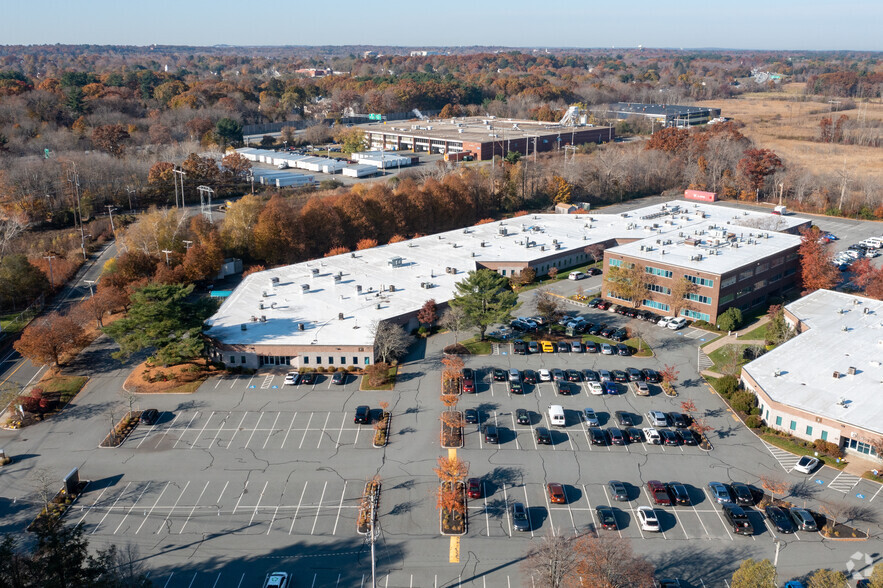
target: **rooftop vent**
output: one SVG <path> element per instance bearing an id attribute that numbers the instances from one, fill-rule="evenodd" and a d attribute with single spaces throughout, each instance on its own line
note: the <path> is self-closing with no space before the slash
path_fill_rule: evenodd
<path id="1" fill-rule="evenodd" d="M 260 322 L 267 322 L 267 319 L 265 315 L 261 315 L 260 320 Z"/>
<path id="2" fill-rule="evenodd" d="M 856 373 L 856 368 L 851 366 L 848 369 L 847 373 L 850 375 L 855 375 Z"/>
<path id="3" fill-rule="evenodd" d="M 246 331 L 247 329 L 247 324 L 244 324 L 244 323 L 240 325 L 242 331 Z"/>
<path id="4" fill-rule="evenodd" d="M 361 294 L 362 292 L 362 285 L 356 285 L 356 290 L 357 294 Z"/>
<path id="5" fill-rule="evenodd" d="M 338 314 L 338 320 L 344 320 L 344 312 L 343 314 L 342 312 Z"/>
<path id="6" fill-rule="evenodd" d="M 396 287 L 394 285 L 390 285 L 389 287 L 389 291 L 392 292 L 396 292 Z"/>
<path id="7" fill-rule="evenodd" d="M 300 331 L 304 331 L 305 330 L 305 326 L 304 323 L 297 323 L 298 330 Z"/>
<path id="8" fill-rule="evenodd" d="M 301 284 L 301 289 L 302 293 L 308 293 L 310 289 L 310 288 L 309 284 Z"/>
<path id="9" fill-rule="evenodd" d="M 379 310 L 382 308 L 381 303 L 377 303 L 375 306 L 376 309 Z"/>
<path id="10" fill-rule="evenodd" d="M 342 278 L 342 276 L 340 275 L 334 275 L 333 278 L 333 280 L 335 284 L 339 284 L 341 282 Z"/>
<path id="11" fill-rule="evenodd" d="M 272 285 L 276 285 L 279 284 L 280 280 L 279 277 L 272 277 L 271 280 L 270 279 Z"/>
<path id="12" fill-rule="evenodd" d="M 313 276 L 317 276 L 319 273 L 319 269 L 317 268 L 312 268 L 312 270 L 311 271 Z"/>
<path id="13" fill-rule="evenodd" d="M 388 265 L 394 268 L 402 267 L 403 263 L 403 259 L 401 257 L 395 256 L 397 257 L 393 257 L 388 260 Z"/>

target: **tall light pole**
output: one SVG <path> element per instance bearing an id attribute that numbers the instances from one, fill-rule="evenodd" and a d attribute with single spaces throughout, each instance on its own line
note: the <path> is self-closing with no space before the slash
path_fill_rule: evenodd
<path id="1" fill-rule="evenodd" d="M 44 256 L 43 258 L 48 260 L 49 262 L 49 271 L 50 275 L 49 277 L 50 285 L 50 289 L 53 285 L 54 279 L 53 280 L 52 260 L 57 256 L 51 255 L 47 255 L 49 256 Z"/>
<path id="2" fill-rule="evenodd" d="M 94 291 L 93 287 L 96 281 L 94 280 L 84 280 L 85 283 L 89 286 L 90 292 L 90 298 L 94 298 Z"/>
<path id="3" fill-rule="evenodd" d="M 115 240 L 116 238 L 116 233 L 114 224 L 112 214 L 115 209 L 116 208 L 112 205 L 107 205 L 106 207 L 108 210 L 109 217 L 112 230 Z"/>

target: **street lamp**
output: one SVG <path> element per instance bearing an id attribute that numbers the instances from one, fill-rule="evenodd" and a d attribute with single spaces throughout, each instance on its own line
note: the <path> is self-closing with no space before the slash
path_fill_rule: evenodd
<path id="1" fill-rule="evenodd" d="M 165 254 L 167 266 L 171 265 L 170 264 L 169 258 L 169 254 L 173 252 L 170 250 L 163 250 L 161 251 Z"/>
<path id="2" fill-rule="evenodd" d="M 96 282 L 95 280 L 84 280 L 84 281 L 88 286 L 90 290 L 90 298 L 94 298 L 94 291 L 93 287 Z"/>

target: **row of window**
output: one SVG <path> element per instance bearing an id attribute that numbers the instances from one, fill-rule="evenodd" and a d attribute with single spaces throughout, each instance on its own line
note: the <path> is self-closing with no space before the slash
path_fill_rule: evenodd
<path id="1" fill-rule="evenodd" d="M 612 291 L 607 293 L 608 297 L 616 299 L 625 301 L 629 302 L 633 301 L 629 298 L 621 297 L 617 295 L 613 292 Z"/>
<path id="2" fill-rule="evenodd" d="M 712 301 L 712 297 L 697 294 L 693 293 L 689 293 L 684 296 L 685 300 L 686 299 L 708 305 L 710 305 Z"/>
<path id="3" fill-rule="evenodd" d="M 292 360 L 296 358 L 292 356 L 272 356 L 258 355 L 258 362 L 260 366 L 277 365 L 281 366 L 286 365 L 291 365 Z M 344 356 L 339 356 L 340 362 L 336 365 L 347 366 L 347 358 Z M 307 365 L 311 364 L 310 357 L 306 355 L 302 357 L 302 364 Z M 335 365 L 335 358 L 332 356 L 327 356 L 327 365 Z M 352 356 L 352 362 L 348 365 L 359 365 L 359 358 L 356 356 Z M 315 356 L 315 365 L 322 365 L 322 356 Z M 236 364 L 236 356 L 232 355 L 229 358 L 229 364 Z M 370 365 L 370 356 L 364 356 L 364 365 Z M 240 356 L 241 364 L 246 364 L 246 356 Z"/>
<path id="4" fill-rule="evenodd" d="M 647 284 L 646 286 L 647 290 L 667 295 L 671 295 L 671 290 L 670 288 L 655 284 Z"/>
<path id="5" fill-rule="evenodd" d="M 613 267 L 621 267 L 622 265 L 622 261 L 623 260 L 610 258 L 609 261 L 609 265 Z"/>
<path id="6" fill-rule="evenodd" d="M 703 320 L 710 323 L 710 315 L 706 313 L 699 313 L 701 312 L 686 309 L 682 309 L 681 315 L 686 317 L 698 320 Z"/>
<path id="7" fill-rule="evenodd" d="M 652 300 L 643 300 L 642 304 L 644 306 L 656 309 L 663 311 L 669 311 L 670 309 L 669 305 L 659 302 Z"/>
<path id="8" fill-rule="evenodd" d="M 812 438 L 814 430 L 812 425 L 806 425 L 805 430 L 805 436 Z M 760 405 L 760 409 L 764 415 L 764 419 L 768 422 L 769 418 L 769 410 Z M 797 426 L 797 422 L 794 420 L 790 420 L 788 429 L 796 432 Z M 824 441 L 827 441 L 828 437 L 828 432 L 825 430 L 821 430 L 819 438 Z M 783 417 L 778 415 L 775 419 L 775 426 L 781 427 L 783 423 Z"/>
<path id="9" fill-rule="evenodd" d="M 335 358 L 332 356 L 327 356 L 327 365 L 335 365 Z M 340 361 L 338 365 L 342 366 L 347 365 L 347 358 L 344 356 L 340 356 Z M 349 365 L 359 365 L 359 358 L 356 356 L 352 356 L 352 361 Z M 310 364 L 310 357 L 305 355 L 302 359 L 302 363 L 306 365 Z M 315 364 L 318 365 L 322 364 L 322 356 L 315 356 Z M 364 356 L 364 365 L 370 365 L 370 356 Z"/>
<path id="10" fill-rule="evenodd" d="M 291 365 L 291 360 L 294 359 L 290 356 L 269 356 L 259 355 L 258 358 L 260 366 L 271 365 Z M 245 358 L 243 355 L 242 359 L 245 364 Z M 235 357 L 231 356 L 231 360 Z"/>
<path id="11" fill-rule="evenodd" d="M 850 439 L 848 445 L 849 448 L 855 451 L 866 455 L 877 456 L 877 452 L 872 445 L 858 441 L 854 439 Z"/>
<path id="12" fill-rule="evenodd" d="M 666 278 L 670 278 L 673 276 L 673 272 L 669 270 L 665 270 L 657 268 L 650 266 L 645 266 L 645 273 L 646 273 Z"/>
<path id="13" fill-rule="evenodd" d="M 707 287 L 714 287 L 714 281 L 710 279 L 685 274 L 685 276 L 688 280 L 697 285 Z"/>

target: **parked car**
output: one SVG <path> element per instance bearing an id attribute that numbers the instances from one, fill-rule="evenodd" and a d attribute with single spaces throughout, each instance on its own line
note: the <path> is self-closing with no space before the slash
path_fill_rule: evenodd
<path id="1" fill-rule="evenodd" d="M 790 509 L 790 515 L 798 531 L 813 532 L 818 532 L 818 526 L 812 514 L 808 509 L 795 507 Z"/>
<path id="2" fill-rule="evenodd" d="M 583 380 L 587 382 L 600 382 L 600 376 L 597 371 L 590 369 L 584 369 L 582 373 Z"/>
<path id="3" fill-rule="evenodd" d="M 552 353 L 555 351 L 555 347 L 553 345 L 551 341 L 550 341 L 545 340 L 540 342 L 542 352 L 547 353 Z"/>
<path id="4" fill-rule="evenodd" d="M 604 388 L 600 382 L 591 381 L 587 383 L 588 392 L 593 395 L 604 395 Z"/>
<path id="5" fill-rule="evenodd" d="M 155 409 L 151 408 L 143 411 L 142 412 L 139 418 L 139 423 L 147 425 L 154 425 L 157 421 L 159 416 L 159 412 Z"/>
<path id="6" fill-rule="evenodd" d="M 520 408 L 516 410 L 516 420 L 517 424 L 524 425 L 531 425 L 531 420 L 530 413 L 526 409 Z"/>
<path id="7" fill-rule="evenodd" d="M 570 345 L 565 341 L 558 341 L 557 346 L 557 351 L 560 352 L 569 352 L 570 350 Z"/>
<path id="8" fill-rule="evenodd" d="M 650 427 L 646 427 L 642 429 L 642 431 L 644 437 L 648 443 L 659 445 L 662 441 L 658 431 L 654 428 Z"/>
<path id="9" fill-rule="evenodd" d="M 626 440 L 625 436 L 622 431 L 618 428 L 614 427 L 609 427 L 607 431 L 612 444 L 622 446 L 626 445 Z"/>
<path id="10" fill-rule="evenodd" d="M 630 384 L 634 393 L 639 396 L 650 396 L 650 389 L 647 383 L 642 381 L 637 381 Z"/>
<path id="11" fill-rule="evenodd" d="M 648 418 L 648 422 L 655 427 L 664 427 L 668 426 L 668 416 L 663 412 L 654 410 L 647 413 Z"/>
<path id="12" fill-rule="evenodd" d="M 625 430 L 625 433 L 628 437 L 630 443 L 643 443 L 643 438 L 642 431 L 637 428 L 629 428 Z"/>
<path id="13" fill-rule="evenodd" d="M 595 411 L 591 408 L 587 407 L 583 409 L 583 416 L 585 421 L 587 425 L 596 427 L 601 425 Z"/>
<path id="14" fill-rule="evenodd" d="M 470 498 L 482 498 L 482 490 L 481 479 L 472 477 L 467 480 L 467 496 Z"/>
<path id="15" fill-rule="evenodd" d="M 642 372 L 644 376 L 644 380 L 650 383 L 660 383 L 662 380 L 661 375 L 655 370 L 648 368 L 644 368 Z"/>
<path id="16" fill-rule="evenodd" d="M 755 502 L 754 494 L 751 488 L 746 484 L 739 482 L 734 482 L 730 484 L 730 489 L 733 497 L 736 504 L 743 506 L 753 506 Z"/>
<path id="17" fill-rule="evenodd" d="M 612 395 L 618 394 L 619 392 L 618 384 L 616 382 L 609 380 L 602 382 L 603 389 L 605 394 Z"/>
<path id="18" fill-rule="evenodd" d="M 464 421 L 468 424 L 477 424 L 479 421 L 479 412 L 475 409 L 466 409 L 464 412 Z"/>
<path id="19" fill-rule="evenodd" d="M 696 436 L 695 432 L 689 429 L 677 429 L 673 432 L 679 437 L 681 443 L 685 445 L 692 446 L 698 445 L 699 441 Z"/>
<path id="20" fill-rule="evenodd" d="M 538 444 L 549 445 L 553 444 L 551 433 L 546 427 L 538 427 L 535 429 L 536 441 Z"/>
<path id="21" fill-rule="evenodd" d="M 535 384 L 537 383 L 537 373 L 533 370 L 528 369 L 523 371 L 522 376 L 524 383 Z"/>
<path id="22" fill-rule="evenodd" d="M 264 588 L 288 588 L 290 578 L 288 572 L 274 572 L 269 574 L 268 574 L 263 585 Z"/>
<path id="23" fill-rule="evenodd" d="M 614 509 L 609 506 L 603 505 L 599 505 L 595 509 L 599 524 L 604 530 L 618 530 Z"/>
<path id="24" fill-rule="evenodd" d="M 623 482 L 615 480 L 608 481 L 608 487 L 611 497 L 616 501 L 625 502 L 629 501 L 629 496 L 627 487 Z"/>
<path id="25" fill-rule="evenodd" d="M 610 337 L 617 329 L 618 328 L 612 325 L 606 327 L 600 332 L 600 336 L 601 336 L 605 338 L 610 338 Z"/>
<path id="26" fill-rule="evenodd" d="M 462 389 L 464 393 L 475 393 L 475 373 L 473 369 L 469 368 L 463 368 L 461 372 L 462 380 Z"/>
<path id="27" fill-rule="evenodd" d="M 371 420 L 370 407 L 365 405 L 361 405 L 356 408 L 354 418 L 354 424 L 369 424 Z"/>
<path id="28" fill-rule="evenodd" d="M 637 518 L 642 530 L 652 532 L 660 532 L 660 524 L 655 512 L 651 507 L 645 506 L 640 506 L 636 511 Z"/>
<path id="29" fill-rule="evenodd" d="M 565 379 L 564 371 L 560 369 L 556 368 L 551 371 L 553 381 L 560 381 Z"/>
<path id="30" fill-rule="evenodd" d="M 624 328 L 620 328 L 615 331 L 610 335 L 610 339 L 617 342 L 622 342 L 629 338 L 628 337 L 627 330 Z"/>
<path id="31" fill-rule="evenodd" d="M 513 350 L 514 354 L 523 355 L 527 353 L 528 347 L 526 342 L 522 340 L 518 339 L 513 342 Z"/>
<path id="32" fill-rule="evenodd" d="M 587 331 L 589 335 L 597 336 L 607 327 L 606 323 L 599 323 L 594 325 Z"/>
<path id="33" fill-rule="evenodd" d="M 283 382 L 283 385 L 297 385 L 300 379 L 300 374 L 295 371 L 290 371 L 286 376 Z"/>
<path id="34" fill-rule="evenodd" d="M 600 350 L 599 346 L 596 342 L 592 341 L 587 341 L 584 345 L 586 353 L 598 353 Z"/>
<path id="35" fill-rule="evenodd" d="M 629 427 L 634 425 L 634 420 L 631 414 L 626 411 L 619 410 L 615 412 L 615 417 L 620 426 Z"/>
<path id="36" fill-rule="evenodd" d="M 651 480 L 647 482 L 647 489 L 650 497 L 656 505 L 671 506 L 671 498 L 664 484 L 657 480 Z"/>
<path id="37" fill-rule="evenodd" d="M 312 385 L 316 383 L 317 379 L 317 375 L 313 372 L 305 372 L 301 377 L 300 384 L 307 385 Z"/>
<path id="38" fill-rule="evenodd" d="M 658 321 L 657 325 L 661 327 L 667 327 L 670 322 L 675 318 L 673 317 L 663 317 Z"/>
<path id="39" fill-rule="evenodd" d="M 803 456 L 797 463 L 793 468 L 793 470 L 805 474 L 809 474 L 818 466 L 820 462 L 817 458 L 808 456 Z"/>
<path id="40" fill-rule="evenodd" d="M 598 371 L 600 379 L 601 382 L 605 382 L 612 381 L 611 373 L 607 370 L 602 370 L 598 370 Z"/>
<path id="41" fill-rule="evenodd" d="M 581 374 L 578 370 L 574 369 L 567 369 L 565 375 L 567 382 L 580 382 L 582 379 Z"/>
<path id="42" fill-rule="evenodd" d="M 628 375 L 625 371 L 621 370 L 614 370 L 610 373 L 612 373 L 612 377 L 613 381 L 620 383 L 628 383 L 629 379 Z"/>
<path id="43" fill-rule="evenodd" d="M 689 425 L 689 421 L 687 416 L 681 413 L 677 412 L 672 412 L 668 413 L 669 420 L 673 426 L 680 428 L 685 428 Z"/>
<path id="44" fill-rule="evenodd" d="M 547 490 L 550 502 L 557 504 L 563 504 L 567 502 L 564 486 L 558 483 L 547 483 Z"/>
<path id="45" fill-rule="evenodd" d="M 589 434 L 592 444 L 597 445 L 607 445 L 607 436 L 606 432 L 602 429 L 598 427 L 591 427 L 589 430 Z"/>
<path id="46" fill-rule="evenodd" d="M 754 534 L 754 530 L 746 512 L 740 506 L 729 504 L 723 504 L 723 510 L 724 516 L 730 524 L 734 533 L 741 534 L 749 536 Z"/>
<path id="47" fill-rule="evenodd" d="M 628 375 L 629 381 L 633 382 L 642 381 L 644 380 L 644 376 L 640 369 L 629 367 L 625 370 Z"/>
<path id="48" fill-rule="evenodd" d="M 778 506 L 770 505 L 765 508 L 765 514 L 778 532 L 785 534 L 793 533 L 797 530 L 789 513 L 783 508 Z"/>
<path id="49" fill-rule="evenodd" d="M 676 481 L 671 481 L 666 486 L 667 490 L 673 505 L 690 506 L 691 502 L 688 490 L 684 485 Z"/>
<path id="50" fill-rule="evenodd" d="M 521 502 L 516 502 L 512 504 L 511 512 L 513 528 L 517 531 L 523 532 L 530 530 L 530 523 L 526 507 Z"/>
<path id="51" fill-rule="evenodd" d="M 346 372 L 338 371 L 332 375 L 331 383 L 337 385 L 341 385 L 345 384 L 347 375 Z"/>
<path id="52" fill-rule="evenodd" d="M 538 353 L 540 352 L 540 348 L 539 344 L 535 341 L 532 341 L 528 342 L 528 349 L 529 353 L 533 354 Z"/>
<path id="53" fill-rule="evenodd" d="M 610 308 L 611 304 L 609 301 L 603 300 L 597 304 L 597 308 L 600 310 L 607 310 Z"/>
<path id="54" fill-rule="evenodd" d="M 523 394 L 523 384 L 519 381 L 509 381 L 508 385 L 509 393 L 512 394 Z"/>
<path id="55" fill-rule="evenodd" d="M 499 434 L 497 426 L 493 425 L 485 425 L 484 432 L 484 436 L 485 442 L 493 444 L 499 444 Z"/>
<path id="56" fill-rule="evenodd" d="M 603 300 L 600 298 L 597 297 L 592 299 L 588 302 L 588 306 L 592 308 L 597 308 L 599 303 L 601 303 Z"/>
<path id="57" fill-rule="evenodd" d="M 601 346 L 601 354 L 606 355 L 614 355 L 615 352 L 614 349 L 610 344 L 606 343 L 602 343 Z"/>
<path id="58" fill-rule="evenodd" d="M 673 330 L 678 330 L 685 327 L 688 321 L 685 317 L 678 317 L 673 319 L 667 324 L 667 328 Z"/>
<path id="59" fill-rule="evenodd" d="M 574 340 L 570 342 L 571 350 L 571 352 L 577 353 L 581 353 L 583 350 L 582 342 Z"/>
<path id="60" fill-rule="evenodd" d="M 539 381 L 542 382 L 548 382 L 552 380 L 551 374 L 548 369 L 543 368 L 538 371 Z"/>
<path id="61" fill-rule="evenodd" d="M 730 504 L 733 502 L 726 486 L 722 483 L 713 481 L 708 483 L 708 488 L 712 498 L 716 502 L 720 504 Z"/>
<path id="62" fill-rule="evenodd" d="M 493 380 L 499 382 L 503 382 L 507 381 L 508 377 L 507 371 L 501 368 L 493 368 L 492 375 Z"/>
<path id="63" fill-rule="evenodd" d="M 667 446 L 679 446 L 681 442 L 681 438 L 673 431 L 668 429 L 661 429 L 659 432 L 662 438 L 663 444 Z"/>
<path id="64" fill-rule="evenodd" d="M 631 356 L 631 349 L 624 343 L 619 343 L 616 345 L 617 355 L 622 356 Z"/>
<path id="65" fill-rule="evenodd" d="M 581 280 L 587 277 L 583 272 L 576 271 L 574 272 L 570 272 L 569 276 L 568 274 L 568 279 L 576 281 L 577 280 Z"/>

